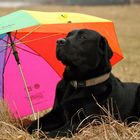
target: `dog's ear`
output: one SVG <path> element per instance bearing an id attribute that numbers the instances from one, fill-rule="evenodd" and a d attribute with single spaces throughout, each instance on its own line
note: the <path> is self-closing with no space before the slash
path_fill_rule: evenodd
<path id="1" fill-rule="evenodd" d="M 108 42 L 105 37 L 101 36 L 99 40 L 99 50 L 102 55 L 104 55 L 104 57 L 108 62 L 110 60 L 113 55 L 113 53 L 108 43 Z"/>

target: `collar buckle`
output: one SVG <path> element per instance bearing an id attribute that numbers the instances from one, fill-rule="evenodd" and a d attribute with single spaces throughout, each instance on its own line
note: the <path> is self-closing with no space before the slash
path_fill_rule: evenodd
<path id="1" fill-rule="evenodd" d="M 86 87 L 86 81 L 71 81 L 71 83 L 70 81 L 71 85 L 77 89 L 77 88 L 81 88 Z"/>

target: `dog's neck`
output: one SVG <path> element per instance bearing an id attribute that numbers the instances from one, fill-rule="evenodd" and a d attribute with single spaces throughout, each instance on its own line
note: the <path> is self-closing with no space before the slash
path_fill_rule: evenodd
<path id="1" fill-rule="evenodd" d="M 87 80 L 89 79 L 98 77 L 107 73 L 110 73 L 111 71 L 111 66 L 109 63 L 107 66 L 103 66 L 101 65 L 94 70 L 95 69 L 87 69 L 83 67 L 82 69 L 82 67 L 80 68 L 68 66 L 67 65 L 63 74 L 63 78 L 67 81 L 77 80 L 78 81 L 82 81 Z"/>
<path id="2" fill-rule="evenodd" d="M 104 82 L 109 79 L 110 75 L 110 73 L 107 73 L 98 77 L 89 79 L 87 80 L 81 81 L 77 81 L 75 80 L 70 82 L 70 83 L 75 89 L 83 87 L 88 87 L 95 86 Z"/>

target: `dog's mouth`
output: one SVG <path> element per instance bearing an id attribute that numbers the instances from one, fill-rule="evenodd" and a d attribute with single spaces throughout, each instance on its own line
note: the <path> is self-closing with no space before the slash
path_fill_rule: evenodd
<path id="1" fill-rule="evenodd" d="M 64 49 L 61 47 L 65 47 L 61 45 L 57 45 L 56 50 L 56 55 L 57 59 L 61 61 L 61 60 L 65 58 L 63 58 L 64 56 Z"/>
<path id="2" fill-rule="evenodd" d="M 56 51 L 56 55 L 57 59 L 63 63 L 65 65 L 69 65 L 70 63 L 70 62 L 67 57 L 66 53 L 64 49 L 65 46 L 63 45 L 57 45 Z"/>

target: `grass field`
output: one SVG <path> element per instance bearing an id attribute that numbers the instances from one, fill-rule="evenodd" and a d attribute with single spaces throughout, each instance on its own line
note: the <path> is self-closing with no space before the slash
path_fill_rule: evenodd
<path id="1" fill-rule="evenodd" d="M 124 59 L 119 63 L 113 67 L 113 73 L 123 81 L 129 81 L 140 82 L 140 5 L 128 5 L 124 6 L 106 6 L 86 7 L 72 6 L 68 7 L 60 6 L 40 6 L 32 8 L 28 7 L 29 8 L 21 8 L 24 9 L 32 10 L 47 11 L 61 11 L 78 12 L 93 15 L 112 20 L 114 22 L 116 29 L 120 46 L 124 54 Z M 109 118 L 109 122 L 107 125 L 104 121 L 100 126 L 95 126 L 91 124 L 82 130 L 77 134 L 70 139 L 74 140 L 129 140 L 139 140 L 140 138 L 140 123 L 138 123 L 130 127 L 129 127 L 122 123 L 117 122 L 116 120 L 110 119 Z M 32 137 L 34 136 L 29 136 L 26 132 L 22 130 L 18 127 L 16 126 L 22 122 L 16 122 L 9 116 L 7 111 L 5 107 L 4 108 L 2 102 L 0 105 L 0 140 L 26 140 L 24 139 L 30 140 L 34 139 L 38 140 L 38 136 Z M 13 9 L 7 9 L 1 8 L 0 13 L 1 16 L 14 11 L 19 10 L 15 8 Z M 61 138 L 61 140 L 66 140 L 69 138 Z"/>

